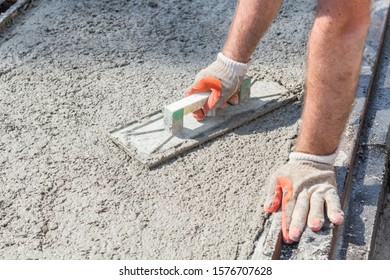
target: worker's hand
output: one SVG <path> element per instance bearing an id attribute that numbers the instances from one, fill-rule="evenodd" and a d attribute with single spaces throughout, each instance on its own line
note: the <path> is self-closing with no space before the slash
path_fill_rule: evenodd
<path id="1" fill-rule="evenodd" d="M 216 61 L 198 73 L 193 84 L 185 95 L 188 96 L 195 93 L 211 91 L 211 94 L 203 108 L 193 112 L 194 116 L 197 120 L 203 120 L 205 117 L 208 111 L 214 108 L 225 108 L 228 103 L 232 105 L 237 105 L 239 101 L 238 90 L 239 92 L 240 87 L 250 63 L 243 63 L 237 62 L 228 58 L 221 53 L 219 53 Z"/>
<path id="2" fill-rule="evenodd" d="M 341 207 L 336 185 L 336 180 L 334 171 L 332 165 L 308 160 L 296 159 L 292 159 L 290 154 L 290 161 L 275 172 L 270 178 L 269 192 L 264 207 L 266 212 L 276 212 L 281 206 L 282 210 L 282 232 L 284 243 L 292 243 L 299 240 L 307 221 L 308 227 L 314 231 L 318 231 L 322 228 L 324 221 L 324 206 L 326 205 L 327 216 L 332 223 L 338 225 L 344 221 L 344 215 Z"/>

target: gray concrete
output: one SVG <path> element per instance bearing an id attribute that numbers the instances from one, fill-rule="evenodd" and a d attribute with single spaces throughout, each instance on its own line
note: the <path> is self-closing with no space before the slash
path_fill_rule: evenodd
<path id="1" fill-rule="evenodd" d="M 234 1 L 107 1 L 61 1 L 39 0 L 36 5 L 17 18 L 13 26 L 0 34 L 0 183 L 0 259 L 205 259 L 245 259 L 252 256 L 255 242 L 262 232 L 267 216 L 261 208 L 268 175 L 286 160 L 291 145 L 296 134 L 300 105 L 292 104 L 225 135 L 151 171 L 127 156 L 105 136 L 107 131 L 128 121 L 149 114 L 182 97 L 198 70 L 213 61 L 223 42 L 234 10 Z M 306 41 L 312 21 L 316 0 L 286 0 L 274 24 L 255 53 L 253 66 L 249 74 L 256 78 L 278 83 L 297 96 L 302 92 Z M 375 53 L 368 50 L 364 61 L 371 63 Z"/>
<path id="2" fill-rule="evenodd" d="M 363 147 L 361 151 L 362 158 L 357 165 L 355 169 L 355 175 L 351 185 L 352 189 L 350 207 L 346 216 L 344 237 L 344 241 L 342 249 L 339 254 L 339 258 L 348 259 L 372 259 L 375 248 L 375 241 L 380 213 L 383 208 L 383 201 L 387 184 L 387 180 L 388 174 L 387 170 L 388 158 L 388 152 L 382 150 L 374 147 Z"/>
<path id="3" fill-rule="evenodd" d="M 384 204 L 388 181 L 389 134 L 390 118 L 390 110 L 389 85 L 390 77 L 389 73 L 390 65 L 390 60 L 388 56 L 390 49 L 390 30 L 388 22 L 387 29 L 382 51 L 371 92 L 370 100 L 363 129 L 363 133 L 360 142 L 357 161 L 351 186 L 351 195 L 349 205 L 349 209 L 345 225 L 345 230 L 340 257 L 348 259 L 362 259 L 383 258 L 386 256 L 377 252 L 375 257 L 375 248 L 383 247 L 386 240 L 382 238 L 376 241 L 378 227 Z"/>
<path id="4" fill-rule="evenodd" d="M 282 214 L 279 210 L 279 212 L 273 213 L 271 218 L 266 219 L 263 232 L 260 232 L 259 236 L 255 243 L 255 248 L 253 253 L 251 257 L 252 260 L 268 260 L 279 259 L 281 252 L 282 237 L 281 230 Z"/>
<path id="5" fill-rule="evenodd" d="M 8 8 L 5 12 L 1 13 L 0 14 L 0 31 L 4 28 L 9 24 L 12 23 L 12 20 L 25 9 L 34 1 L 32 0 L 19 0 Z M 4 4 L 2 3 L 6 1 L 0 1 L 0 4 Z"/>
<path id="6" fill-rule="evenodd" d="M 247 259 L 252 253 L 254 242 L 266 218 L 261 207 L 269 173 L 285 162 L 297 128 L 300 106 L 294 103 L 225 135 L 151 171 L 129 157 L 105 136 L 107 131 L 131 120 L 159 110 L 161 105 L 180 99 L 198 71 L 214 60 L 224 41 L 234 10 L 234 1 L 135 1 L 113 0 L 108 1 L 40 0 L 16 20 L 13 26 L 0 34 L 0 258 L 5 259 L 205 259 Z M 315 7 L 315 0 L 286 0 L 275 23 L 255 53 L 253 66 L 249 74 L 257 78 L 279 83 L 295 94 L 301 94 L 304 76 L 305 46 Z"/>

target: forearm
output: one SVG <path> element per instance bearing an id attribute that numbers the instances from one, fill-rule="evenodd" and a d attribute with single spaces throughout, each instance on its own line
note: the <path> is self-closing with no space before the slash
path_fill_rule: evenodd
<path id="1" fill-rule="evenodd" d="M 260 40 L 265 33 L 275 17 L 277 12 L 281 6 L 282 0 L 239 0 L 236 9 L 233 21 L 225 44 L 222 51 L 224 55 L 236 61 L 245 63 L 248 62 L 251 56 L 258 44 Z"/>
<path id="2" fill-rule="evenodd" d="M 364 43 L 368 25 L 367 16 L 369 19 L 369 1 L 361 0 L 356 2 L 365 2 L 363 11 L 360 19 L 353 23 L 337 25 L 337 19 L 325 16 L 318 16 L 315 23 L 309 40 L 308 63 L 308 71 L 304 109 L 302 117 L 302 125 L 296 147 L 296 151 L 319 155 L 331 154 L 336 150 L 345 126 L 355 96 L 357 83 L 359 78 L 361 60 L 364 48 Z"/>

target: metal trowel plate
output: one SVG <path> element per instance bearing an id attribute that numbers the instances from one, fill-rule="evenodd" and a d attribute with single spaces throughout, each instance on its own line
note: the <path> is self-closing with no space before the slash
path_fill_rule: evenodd
<path id="1" fill-rule="evenodd" d="M 234 106 L 229 106 L 224 110 L 217 110 L 217 117 L 209 117 L 200 122 L 194 119 L 191 113 L 184 117 L 184 126 L 181 134 L 175 136 L 164 130 L 163 113 L 159 111 L 140 120 L 134 121 L 114 130 L 109 132 L 109 135 L 115 143 L 125 150 L 129 155 L 136 158 L 143 163 L 150 167 L 155 166 L 179 154 L 225 133 L 243 124 L 261 116 L 294 100 L 295 97 L 288 96 L 288 90 L 276 83 L 263 81 L 256 81 L 252 84 L 250 98 L 247 103 Z"/>

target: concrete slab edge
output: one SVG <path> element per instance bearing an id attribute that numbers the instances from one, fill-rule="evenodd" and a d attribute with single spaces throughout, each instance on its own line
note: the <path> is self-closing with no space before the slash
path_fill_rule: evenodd
<path id="1" fill-rule="evenodd" d="M 254 246 L 254 250 L 252 255 L 249 259 L 256 260 L 271 260 L 280 258 L 282 239 L 280 228 L 281 222 L 281 213 L 279 212 L 272 215 L 272 219 L 270 218 L 266 219 L 264 223 L 263 228 L 269 228 L 269 230 L 262 232 L 265 234 L 260 234 L 256 239 Z"/>
<path id="2" fill-rule="evenodd" d="M 362 145 L 360 155 L 362 159 L 357 159 L 358 162 L 354 169 L 355 176 L 351 184 L 351 196 L 343 233 L 340 237 L 339 245 L 333 253 L 333 258 L 355 260 L 363 260 L 372 259 L 372 255 L 375 250 L 376 233 L 379 223 L 379 217 L 383 208 L 388 175 L 388 151 L 379 146 L 370 146 Z"/>
<path id="3" fill-rule="evenodd" d="M 34 0 L 19 0 L 13 5 L 5 12 L 1 15 L 0 16 L 0 31 L 2 31 L 7 25 L 9 23 L 22 11 L 26 9 L 28 6 L 34 2 Z"/>
<path id="4" fill-rule="evenodd" d="M 389 156 L 390 154 L 388 149 L 384 154 L 383 152 L 384 159 L 382 167 L 384 168 L 384 171 L 381 175 L 379 172 L 375 172 L 372 175 L 373 178 L 381 178 L 377 176 L 382 175 L 380 187 L 380 192 L 377 197 L 377 201 L 376 210 L 373 226 L 370 228 L 367 226 L 368 229 L 370 229 L 372 234 L 370 235 L 369 248 L 366 255 L 368 259 L 374 259 L 374 255 L 376 247 L 376 242 L 378 234 L 377 235 L 380 224 L 380 218 L 383 212 L 385 205 L 386 196 L 389 179 Z"/>

